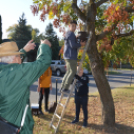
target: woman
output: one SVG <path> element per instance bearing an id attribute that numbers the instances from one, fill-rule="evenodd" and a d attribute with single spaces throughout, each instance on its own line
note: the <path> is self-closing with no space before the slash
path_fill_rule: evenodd
<path id="1" fill-rule="evenodd" d="M 42 114 L 43 114 L 42 111 L 42 107 L 41 109 L 43 97 L 44 94 L 45 100 L 45 111 L 48 112 L 49 111 L 48 108 L 48 102 L 50 90 L 52 90 L 52 85 L 51 81 L 52 71 L 50 66 L 42 75 L 39 79 L 38 82 L 38 89 L 37 89 L 39 93 L 39 113 Z"/>

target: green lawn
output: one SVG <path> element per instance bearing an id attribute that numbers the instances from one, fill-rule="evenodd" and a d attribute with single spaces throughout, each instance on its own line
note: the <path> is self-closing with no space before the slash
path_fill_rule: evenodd
<path id="1" fill-rule="evenodd" d="M 117 71 L 113 70 L 114 71 L 108 70 L 109 71 L 105 71 L 106 76 L 108 72 L 108 75 L 118 75 L 123 73 L 119 72 L 118 73 L 118 69 Z"/>
<path id="2" fill-rule="evenodd" d="M 65 115 L 61 124 L 58 134 L 134 134 L 134 85 L 130 86 L 127 86 L 119 88 L 112 90 L 112 92 L 114 100 L 116 117 L 116 124 L 114 128 L 108 127 L 103 125 L 101 121 L 101 105 L 100 98 L 98 94 L 98 93 L 91 94 L 89 95 L 88 108 L 88 127 L 86 128 L 82 128 L 83 118 L 83 114 L 81 109 L 80 117 L 80 121 L 78 124 L 74 125 L 73 126 L 70 122 L 74 119 L 75 115 L 75 109 L 74 100 L 73 98 L 71 99 L 66 111 Z M 34 130 L 33 134 L 53 134 L 54 132 L 54 130 L 53 129 L 49 127 L 50 122 L 53 114 L 44 113 L 44 115 L 42 116 L 34 116 L 35 124 Z"/>

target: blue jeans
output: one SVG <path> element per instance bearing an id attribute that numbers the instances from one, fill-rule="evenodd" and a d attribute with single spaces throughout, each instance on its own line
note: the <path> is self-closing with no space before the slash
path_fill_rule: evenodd
<path id="1" fill-rule="evenodd" d="M 79 116 L 81 105 L 82 107 L 84 116 L 84 120 L 82 121 L 87 122 L 88 116 L 87 104 L 88 102 L 88 96 L 81 97 L 77 96 L 75 96 L 76 112 L 76 116 L 75 119 L 79 121 Z"/>

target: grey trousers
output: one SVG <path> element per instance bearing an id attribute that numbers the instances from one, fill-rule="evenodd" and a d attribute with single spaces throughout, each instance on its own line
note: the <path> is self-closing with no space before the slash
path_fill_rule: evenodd
<path id="1" fill-rule="evenodd" d="M 66 73 L 63 78 L 61 86 L 62 89 L 69 89 L 69 87 L 73 79 L 75 74 L 76 74 L 77 70 L 77 60 L 73 60 L 67 59 L 65 60 L 67 69 Z"/>

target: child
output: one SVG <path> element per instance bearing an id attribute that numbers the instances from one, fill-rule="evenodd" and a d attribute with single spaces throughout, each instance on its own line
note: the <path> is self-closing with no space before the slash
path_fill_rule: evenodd
<path id="1" fill-rule="evenodd" d="M 70 85 L 73 79 L 75 74 L 76 74 L 77 66 L 77 49 L 82 46 L 84 46 L 86 42 L 84 41 L 79 42 L 81 43 L 77 43 L 76 37 L 74 33 L 76 29 L 77 22 L 73 20 L 73 21 L 70 22 L 69 27 L 69 31 L 67 32 L 64 41 L 65 39 L 64 48 L 64 58 L 66 63 L 67 69 L 66 74 L 65 74 L 61 84 L 61 88 L 60 91 L 68 91 Z"/>
<path id="2" fill-rule="evenodd" d="M 45 111 L 48 112 L 49 112 L 48 109 L 48 101 L 49 97 L 50 89 L 52 90 L 52 85 L 51 81 L 52 71 L 50 66 L 42 75 L 39 79 L 38 82 L 38 87 L 37 91 L 39 92 L 39 113 L 42 114 L 43 114 L 41 107 L 42 106 L 43 94 L 45 97 Z"/>
<path id="3" fill-rule="evenodd" d="M 83 112 L 84 114 L 83 127 L 87 127 L 88 111 L 87 112 L 88 97 L 88 86 L 89 80 L 88 75 L 87 77 L 84 73 L 83 75 L 83 69 L 80 69 L 79 74 L 77 75 L 75 75 L 75 77 L 77 80 L 75 87 L 75 101 L 76 111 L 76 115 L 75 120 L 72 121 L 72 124 L 74 124 L 78 122 L 79 122 L 79 118 L 80 108 L 82 105 Z"/>

